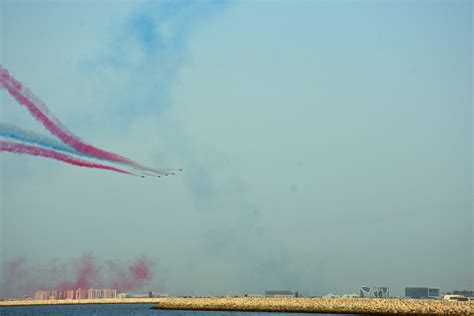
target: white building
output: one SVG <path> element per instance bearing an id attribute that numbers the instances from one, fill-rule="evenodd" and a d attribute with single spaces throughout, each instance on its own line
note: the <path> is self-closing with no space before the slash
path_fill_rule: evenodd
<path id="1" fill-rule="evenodd" d="M 360 290 L 360 297 L 381 298 L 385 298 L 389 297 L 389 288 L 387 287 L 373 286 L 362 286 Z"/>

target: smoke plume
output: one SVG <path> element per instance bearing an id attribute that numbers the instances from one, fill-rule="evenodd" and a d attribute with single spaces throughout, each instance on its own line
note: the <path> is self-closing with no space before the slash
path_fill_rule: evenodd
<path id="1" fill-rule="evenodd" d="M 46 264 L 34 265 L 28 262 L 25 257 L 17 258 L 6 263 L 2 272 L 2 277 L 0 281 L 0 298 L 7 297 L 18 297 L 28 295 L 32 295 L 36 289 L 52 290 L 57 289 L 62 290 L 75 289 L 104 288 L 115 289 L 119 292 L 126 292 L 140 290 L 152 279 L 152 264 L 149 259 L 144 256 L 129 260 L 125 262 L 109 260 L 104 263 L 98 263 L 95 257 L 91 254 L 86 254 L 79 257 L 68 260 L 52 260 Z"/>

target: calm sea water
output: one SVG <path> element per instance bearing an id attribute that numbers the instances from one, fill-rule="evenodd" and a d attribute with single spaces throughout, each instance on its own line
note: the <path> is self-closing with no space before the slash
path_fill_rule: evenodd
<path id="1" fill-rule="evenodd" d="M 40 306 L 5 307 L 0 307 L 0 316 L 6 316 L 15 315 L 27 316 L 31 315 L 38 316 L 60 315 L 77 316 L 87 315 L 92 316 L 126 315 L 133 316 L 202 316 L 206 315 L 215 316 L 271 316 L 282 315 L 286 316 L 295 315 L 309 315 L 298 313 L 271 313 L 249 312 L 229 312 L 197 311 L 174 311 L 154 310 L 150 309 L 154 304 L 99 304 L 95 305 L 62 305 Z M 320 315 L 330 315 L 328 314 L 317 314 Z"/>

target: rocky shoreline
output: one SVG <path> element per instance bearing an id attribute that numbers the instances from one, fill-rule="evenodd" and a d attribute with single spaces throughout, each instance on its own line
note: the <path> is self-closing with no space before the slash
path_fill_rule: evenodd
<path id="1" fill-rule="evenodd" d="M 431 300 L 387 299 L 373 299 L 339 298 L 324 299 L 320 298 L 170 298 L 161 301 L 153 307 L 155 309 L 172 310 L 203 310 L 226 311 L 248 311 L 271 312 L 327 313 L 362 314 L 416 314 L 433 315 L 440 314 L 463 315 L 474 315 L 474 301 L 461 302 L 453 301 Z"/>

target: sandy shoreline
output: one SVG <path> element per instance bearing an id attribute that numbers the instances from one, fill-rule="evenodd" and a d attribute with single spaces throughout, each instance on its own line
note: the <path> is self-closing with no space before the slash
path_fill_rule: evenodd
<path id="1" fill-rule="evenodd" d="M 94 299 L 72 300 L 32 300 L 0 301 L 0 306 L 56 305 L 91 304 L 157 304 L 152 308 L 167 310 L 204 310 L 227 311 L 250 311 L 320 313 L 391 314 L 418 314 L 433 315 L 440 314 L 463 315 L 474 315 L 474 301 L 461 302 L 453 301 L 431 300 L 387 299 L 372 299 L 338 298 L 327 299 L 317 298 L 122 298 L 118 299 Z"/>
<path id="2" fill-rule="evenodd" d="M 463 302 L 435 300 L 381 299 L 366 299 L 344 298 L 325 299 L 319 298 L 194 298 L 190 299 L 178 298 L 171 298 L 161 301 L 154 307 L 155 309 L 188 310 L 207 310 L 230 311 L 289 312 L 317 313 L 372 314 L 423 314 L 428 315 L 441 314 L 464 315 L 474 315 L 474 301 Z"/>

